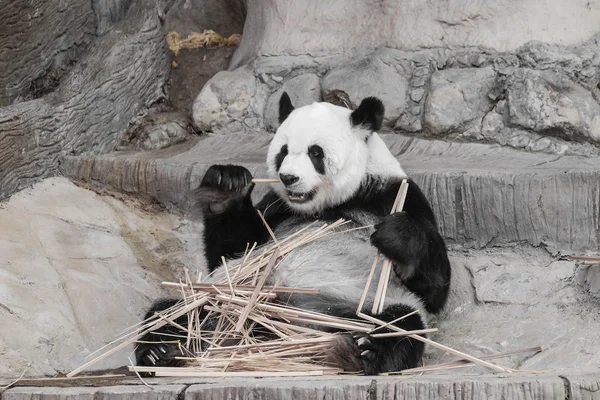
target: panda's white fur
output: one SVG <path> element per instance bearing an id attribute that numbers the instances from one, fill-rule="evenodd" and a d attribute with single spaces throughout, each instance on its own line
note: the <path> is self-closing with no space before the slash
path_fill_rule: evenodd
<path id="1" fill-rule="evenodd" d="M 319 103 L 315 103 L 294 110 L 280 126 L 270 144 L 267 157 L 268 172 L 272 178 L 278 178 L 279 174 L 293 174 L 301 179 L 293 186 L 294 191 L 305 193 L 316 190 L 314 198 L 307 203 L 300 204 L 288 202 L 292 209 L 302 213 L 314 213 L 326 208 L 336 206 L 354 195 L 366 175 L 370 174 L 384 178 L 393 177 L 407 177 L 398 161 L 391 153 L 378 134 L 370 131 L 361 126 L 353 127 L 350 121 L 351 110 L 327 103 Z M 325 174 L 318 174 L 311 162 L 306 150 L 312 145 L 319 145 L 325 152 Z M 288 146 L 288 153 L 278 171 L 275 160 L 284 144 Z M 279 182 L 272 187 L 283 199 L 287 198 L 288 190 Z"/>
<path id="2" fill-rule="evenodd" d="M 421 329 L 427 325 L 428 311 L 437 313 L 445 303 L 449 287 L 450 269 L 444 242 L 439 234 L 431 208 L 419 188 L 411 181 L 406 203 L 406 212 L 387 217 L 401 180 L 408 177 L 376 131 L 383 120 L 383 105 L 375 98 L 365 99 L 355 111 L 325 103 L 315 103 L 294 110 L 286 93 L 280 103 L 280 126 L 273 138 L 268 151 L 267 164 L 270 177 L 293 176 L 287 183 L 274 184 L 270 193 L 256 206 L 251 203 L 249 192 L 251 176 L 245 168 L 237 166 L 213 166 L 207 172 L 200 187 L 229 193 L 221 207 L 207 207 L 205 214 L 205 250 L 210 269 L 214 271 L 208 281 L 223 279 L 225 272 L 220 263 L 221 256 L 229 257 L 228 268 L 235 268 L 247 242 L 269 243 L 270 237 L 254 208 L 261 210 L 278 238 L 284 238 L 318 220 L 311 229 L 316 229 L 326 221 L 344 218 L 350 222 L 341 229 L 368 228 L 333 234 L 295 249 L 280 261 L 269 278 L 267 283 L 293 287 L 319 288 L 319 294 L 292 294 L 277 300 L 299 307 L 340 316 L 355 315 L 377 249 L 393 258 L 394 270 L 386 294 L 386 307 L 380 316 L 390 322 L 416 309 L 420 313 L 395 324 L 406 330 Z M 342 367 L 371 374 L 416 366 L 423 352 L 423 344 L 404 338 L 376 339 L 352 335 L 340 340 L 332 349 L 331 361 Z M 144 365 L 173 365 L 178 347 L 163 343 L 160 334 L 164 334 L 167 341 L 172 332 L 166 331 L 142 339 L 148 343 L 138 345 L 136 352 L 138 363 Z M 371 309 L 377 285 L 372 283 L 363 312 Z M 167 301 L 155 303 L 147 316 L 172 304 Z M 320 148 L 318 160 L 308 154 L 314 145 Z M 379 271 L 372 281 L 378 283 Z M 178 324 L 186 324 L 187 320 L 178 320 Z"/>

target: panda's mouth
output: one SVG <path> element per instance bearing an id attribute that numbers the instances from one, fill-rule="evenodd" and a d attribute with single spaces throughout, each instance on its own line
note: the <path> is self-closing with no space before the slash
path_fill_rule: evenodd
<path id="1" fill-rule="evenodd" d="M 293 192 L 288 190 L 287 192 L 289 201 L 293 203 L 304 203 L 310 201 L 314 196 L 315 192 L 314 190 L 309 192 L 303 193 Z"/>

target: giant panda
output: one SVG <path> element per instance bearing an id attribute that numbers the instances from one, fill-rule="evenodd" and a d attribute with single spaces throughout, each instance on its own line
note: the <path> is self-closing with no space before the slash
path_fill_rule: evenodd
<path id="1" fill-rule="evenodd" d="M 365 98 L 354 111 L 328 103 L 318 102 L 295 109 L 287 93 L 283 93 L 279 105 L 279 127 L 270 144 L 266 163 L 271 177 L 280 179 L 257 205 L 253 204 L 250 195 L 253 188 L 251 173 L 243 166 L 218 165 L 210 166 L 199 187 L 220 193 L 206 207 L 204 214 L 204 246 L 209 271 L 219 273 L 222 256 L 232 260 L 240 257 L 249 242 L 268 243 L 271 239 L 257 211 L 261 211 L 277 237 L 283 238 L 316 220 L 331 221 L 344 217 L 355 227 L 373 225 L 371 229 L 356 230 L 342 235 L 333 235 L 299 248 L 287 255 L 269 279 L 284 286 L 318 288 L 319 294 L 293 294 L 282 300 L 294 306 L 342 317 L 356 318 L 356 311 L 377 249 L 393 262 L 393 272 L 386 296 L 386 307 L 376 317 L 389 323 L 415 310 L 420 311 L 394 324 L 405 330 L 425 329 L 429 316 L 441 312 L 448 297 L 451 270 L 444 241 L 440 234 L 430 205 L 419 187 L 410 179 L 404 211 L 389 215 L 402 180 L 408 177 L 377 133 L 383 123 L 384 105 L 375 97 Z M 328 356 L 329 362 L 347 371 L 355 371 L 369 375 L 415 367 L 422 359 L 424 343 L 406 337 L 374 338 L 366 333 L 345 333 L 339 335 Z M 137 365 L 158 366 L 176 366 L 179 347 L 172 343 L 175 327 L 164 327 L 142 339 L 136 350 Z M 174 304 L 176 300 L 161 300 L 153 305 L 145 318 Z M 364 310 L 370 310 L 373 303 L 376 284 L 372 284 Z M 177 321 L 186 324 L 185 316 Z"/>

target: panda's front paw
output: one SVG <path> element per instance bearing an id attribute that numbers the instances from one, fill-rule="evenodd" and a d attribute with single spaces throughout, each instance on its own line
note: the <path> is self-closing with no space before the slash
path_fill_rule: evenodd
<path id="1" fill-rule="evenodd" d="M 176 358 L 177 357 L 182 357 L 183 353 L 179 343 L 163 342 L 149 344 L 149 343 L 140 344 L 141 349 L 138 349 L 137 362 L 138 366 L 165 367 L 175 367 L 183 365 L 183 361 Z"/>
<path id="2" fill-rule="evenodd" d="M 249 197 L 254 186 L 252 182 L 252 174 L 245 167 L 232 165 L 213 165 L 206 172 L 196 194 L 199 200 L 204 203 L 208 204 L 211 210 L 218 213 L 224 211 L 237 201 L 240 201 Z"/>
<path id="3" fill-rule="evenodd" d="M 428 252 L 428 247 L 427 238 L 423 230 L 419 229 L 411 216 L 404 212 L 400 212 L 389 215 L 383 218 L 379 224 L 375 225 L 375 230 L 371 237 L 371 243 L 386 257 L 393 261 L 396 268 L 401 265 L 406 271 L 395 271 L 403 278 L 408 278 L 418 263 L 420 257 Z"/>
<path id="4" fill-rule="evenodd" d="M 251 184 L 252 179 L 252 175 L 249 170 L 242 166 L 228 165 L 212 165 L 207 171 L 204 176 L 200 186 L 206 188 L 212 188 L 227 192 L 232 195 L 242 194 L 248 189 Z"/>
<path id="5" fill-rule="evenodd" d="M 381 360 L 383 355 L 380 346 L 377 345 L 375 339 L 371 336 L 362 332 L 356 332 L 351 334 L 343 334 L 338 336 L 328 355 L 328 362 L 348 372 L 361 372 L 365 375 L 375 375 L 379 373 Z"/>

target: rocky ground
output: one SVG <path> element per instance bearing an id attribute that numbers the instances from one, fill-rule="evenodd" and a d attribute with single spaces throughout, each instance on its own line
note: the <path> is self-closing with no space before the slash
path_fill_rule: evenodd
<path id="1" fill-rule="evenodd" d="M 160 282 L 182 276 L 184 266 L 195 269 L 203 265 L 199 244 L 201 239 L 201 226 L 166 212 L 155 204 L 140 203 L 132 199 L 100 195 L 75 185 L 65 178 L 49 178 L 29 189 L 22 191 L 0 205 L 0 252 L 3 258 L 0 273 L 0 358 L 0 377 L 14 377 L 25 371 L 27 376 L 52 376 L 78 367 L 89 353 L 98 349 L 124 329 L 137 323 L 152 300 L 166 293 L 161 290 Z M 127 365 L 132 348 L 96 366 L 103 369 Z"/>

